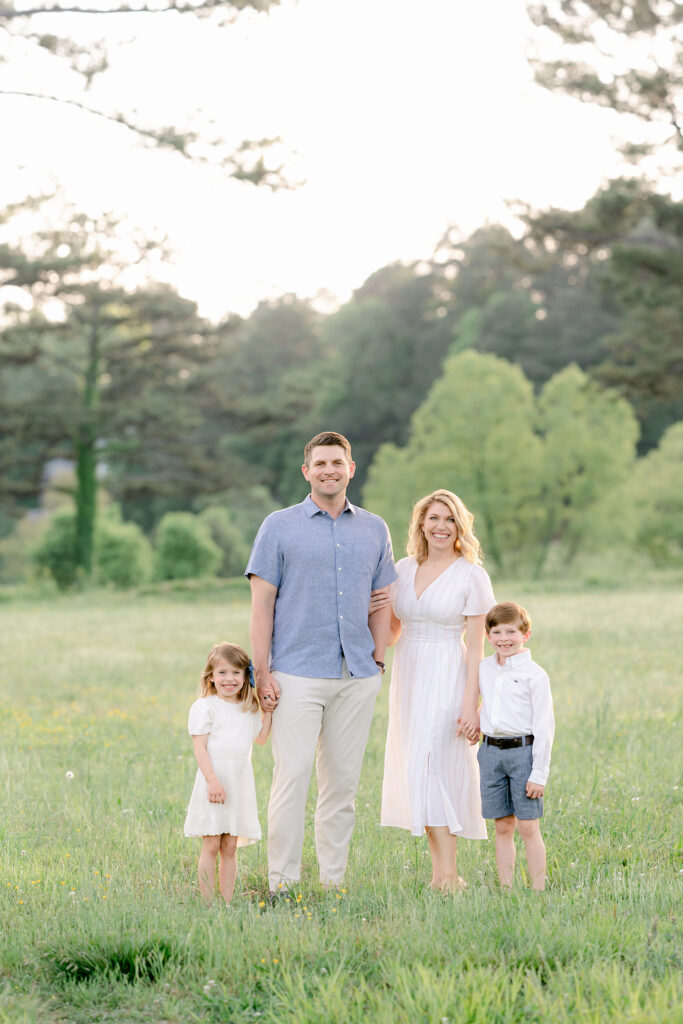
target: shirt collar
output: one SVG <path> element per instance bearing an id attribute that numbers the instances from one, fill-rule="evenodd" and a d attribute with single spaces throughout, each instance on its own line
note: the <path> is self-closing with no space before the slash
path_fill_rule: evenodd
<path id="1" fill-rule="evenodd" d="M 315 515 L 324 512 L 313 500 L 310 494 L 304 499 L 302 506 L 308 518 L 312 518 Z M 355 516 L 356 512 L 355 508 L 346 497 L 344 507 L 341 514 L 345 512 L 349 512 Z"/>
<path id="2" fill-rule="evenodd" d="M 516 654 L 506 659 L 504 666 L 498 666 L 501 668 L 516 668 L 531 660 L 531 650 L 523 650 Z M 494 654 L 494 659 L 498 660 Z"/>

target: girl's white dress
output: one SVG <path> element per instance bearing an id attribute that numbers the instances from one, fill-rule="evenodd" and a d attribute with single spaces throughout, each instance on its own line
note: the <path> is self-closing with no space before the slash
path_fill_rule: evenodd
<path id="1" fill-rule="evenodd" d="M 393 610 L 403 625 L 392 665 L 389 723 L 385 754 L 381 817 L 382 825 L 409 829 L 413 835 L 422 835 L 426 826 L 447 826 L 451 834 L 473 839 L 485 839 L 487 835 L 481 812 L 477 750 L 464 736 L 456 737 L 457 719 L 461 712 L 466 680 L 466 654 L 463 638 L 466 616 L 485 614 L 496 603 L 488 575 L 483 568 L 459 557 L 417 597 L 414 584 L 418 562 L 411 556 L 397 562 L 398 579 L 392 586 Z"/>
<path id="2" fill-rule="evenodd" d="M 226 793 L 225 803 L 209 803 L 206 779 L 198 768 L 184 826 L 184 836 L 198 836 L 228 834 L 239 836 L 238 846 L 248 845 L 261 839 L 261 830 L 258 818 L 254 778 L 251 757 L 252 744 L 262 725 L 260 713 L 244 712 L 241 705 L 224 700 L 215 694 L 195 700 L 189 711 L 188 730 L 191 736 L 208 734 L 207 750 L 214 770 Z"/>

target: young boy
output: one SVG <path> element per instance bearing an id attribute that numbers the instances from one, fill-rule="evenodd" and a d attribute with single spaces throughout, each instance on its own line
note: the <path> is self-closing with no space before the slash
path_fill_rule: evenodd
<path id="1" fill-rule="evenodd" d="M 482 700 L 480 720 L 483 737 L 478 753 L 483 817 L 495 819 L 495 846 L 498 875 L 502 887 L 512 887 L 515 859 L 514 831 L 517 827 L 525 845 L 528 868 L 534 890 L 544 890 L 546 878 L 546 854 L 538 823 L 543 811 L 543 794 L 549 771 L 554 728 L 553 708 L 548 676 L 544 670 L 532 661 L 530 651 L 523 646 L 531 634 L 531 620 L 526 610 L 517 603 L 508 602 L 494 605 L 485 619 L 486 636 L 496 652 L 480 662 L 479 678 Z"/>

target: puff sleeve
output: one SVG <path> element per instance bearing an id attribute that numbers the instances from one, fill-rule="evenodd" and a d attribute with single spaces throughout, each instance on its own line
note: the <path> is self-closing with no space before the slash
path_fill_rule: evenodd
<path id="1" fill-rule="evenodd" d="M 489 576 L 481 565 L 472 565 L 466 585 L 466 593 L 463 614 L 466 616 L 485 615 L 496 602 Z"/>
<path id="2" fill-rule="evenodd" d="M 211 702 L 206 698 L 198 698 L 192 705 L 189 712 L 188 721 L 188 731 L 191 736 L 200 735 L 205 735 L 211 733 L 214 717 Z"/>

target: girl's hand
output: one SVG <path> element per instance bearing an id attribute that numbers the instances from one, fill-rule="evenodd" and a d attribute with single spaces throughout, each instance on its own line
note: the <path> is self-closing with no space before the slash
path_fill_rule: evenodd
<path id="1" fill-rule="evenodd" d="M 385 607 L 391 603 L 390 594 L 390 585 L 386 586 L 371 592 L 369 611 L 369 615 Z"/>
<path id="2" fill-rule="evenodd" d="M 207 779 L 208 800 L 212 803 L 225 803 L 226 799 L 226 794 L 224 789 L 215 775 Z"/>

